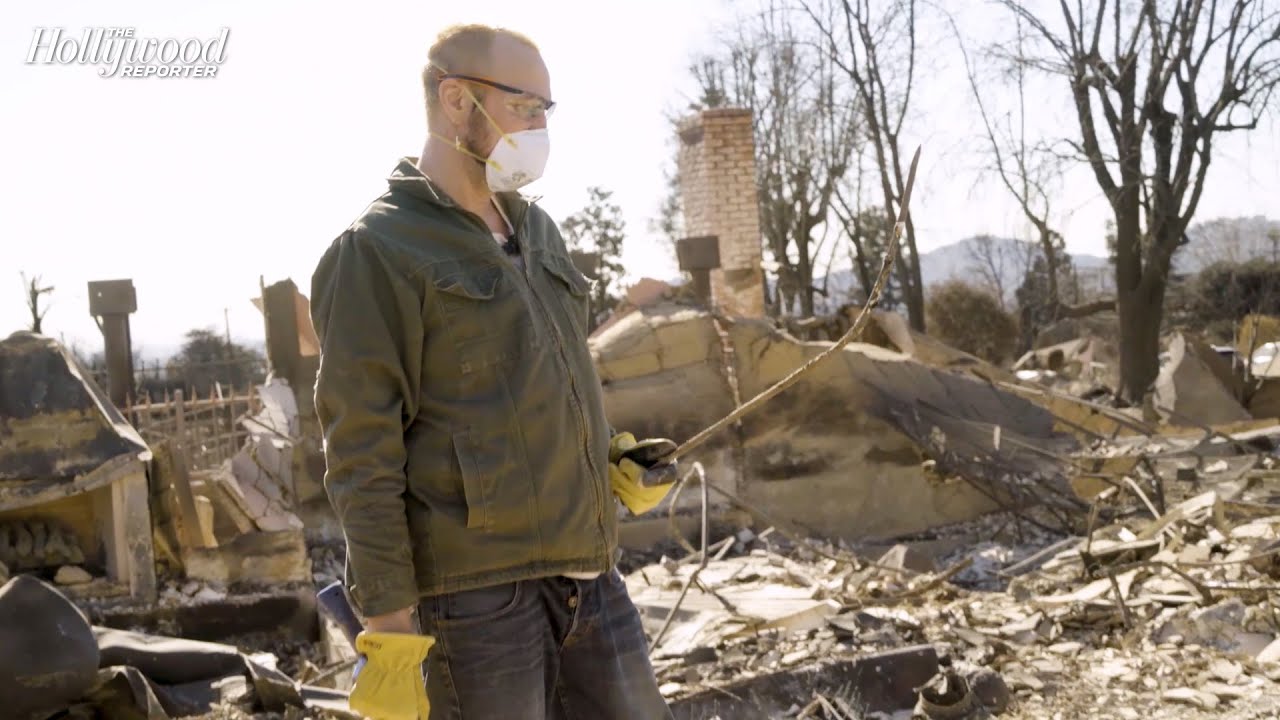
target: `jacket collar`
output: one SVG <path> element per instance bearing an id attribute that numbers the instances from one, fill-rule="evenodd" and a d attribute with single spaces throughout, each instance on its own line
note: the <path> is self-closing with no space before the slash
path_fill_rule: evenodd
<path id="1" fill-rule="evenodd" d="M 458 209 L 457 203 L 420 171 L 416 164 L 417 157 L 406 156 L 401 158 L 388 178 L 388 185 L 391 190 L 405 193 L 443 207 Z M 531 205 L 536 202 L 538 198 L 530 199 L 517 192 L 500 192 L 495 194 L 504 211 L 514 223 L 525 214 Z"/>

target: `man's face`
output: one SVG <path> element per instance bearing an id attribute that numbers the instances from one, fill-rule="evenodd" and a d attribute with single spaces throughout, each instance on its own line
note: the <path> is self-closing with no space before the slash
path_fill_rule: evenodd
<path id="1" fill-rule="evenodd" d="M 551 98 L 549 73 L 539 53 L 523 43 L 504 37 L 498 37 L 492 45 L 488 72 L 474 81 L 469 81 L 471 91 L 485 110 L 473 109 L 466 121 L 465 145 L 469 151 L 480 157 L 487 157 L 504 133 L 509 134 L 525 130 L 547 127 L 546 110 Z"/>

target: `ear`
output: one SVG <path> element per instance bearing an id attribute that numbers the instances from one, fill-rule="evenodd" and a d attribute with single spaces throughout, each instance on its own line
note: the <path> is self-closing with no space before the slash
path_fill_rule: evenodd
<path id="1" fill-rule="evenodd" d="M 472 102 L 469 95 L 463 87 L 462 81 L 454 79 L 444 79 L 438 85 L 438 96 L 439 104 L 445 117 L 454 125 L 460 127 L 465 125 L 466 119 L 472 110 Z"/>

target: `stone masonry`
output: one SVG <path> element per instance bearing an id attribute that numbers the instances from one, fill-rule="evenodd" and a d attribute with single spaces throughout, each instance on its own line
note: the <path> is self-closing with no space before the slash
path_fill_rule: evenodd
<path id="1" fill-rule="evenodd" d="M 752 116 L 748 109 L 722 108 L 705 111 L 682 121 L 678 129 L 681 145 L 678 158 L 685 229 L 686 236 L 716 235 L 719 239 L 721 269 L 711 271 L 712 302 L 727 316 L 763 317 L 765 313 L 762 261 L 762 239 L 759 225 Z"/>

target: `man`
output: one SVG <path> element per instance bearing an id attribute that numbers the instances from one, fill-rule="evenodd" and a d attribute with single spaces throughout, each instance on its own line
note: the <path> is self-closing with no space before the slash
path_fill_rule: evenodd
<path id="1" fill-rule="evenodd" d="M 601 386 L 586 344 L 588 281 L 574 268 L 553 220 L 514 191 L 541 175 L 548 153 L 546 115 L 553 105 L 548 72 L 534 43 L 513 31 L 465 25 L 444 31 L 430 50 L 423 76 L 429 133 L 420 159 L 403 158 L 389 178 L 389 188 L 326 250 L 312 281 L 312 316 L 323 349 L 314 397 L 325 437 L 325 486 L 346 535 L 348 588 L 366 621 L 360 649 L 368 658 L 352 692 L 352 705 L 371 716 L 420 717 L 407 686 L 422 683 L 418 663 L 425 653 L 430 718 L 670 718 L 656 685 L 640 618 L 615 567 L 617 496 L 635 513 L 652 508 L 670 488 L 671 465 L 658 461 L 647 470 L 625 453 L 638 447 L 630 433 L 613 433 L 605 418 Z"/>

